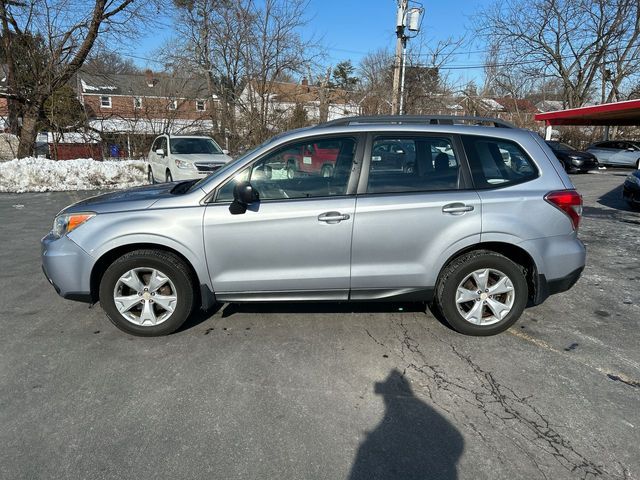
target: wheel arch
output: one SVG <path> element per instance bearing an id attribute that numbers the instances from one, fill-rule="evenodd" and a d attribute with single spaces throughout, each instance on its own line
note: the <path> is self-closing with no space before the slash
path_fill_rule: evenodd
<path id="1" fill-rule="evenodd" d="M 547 285 L 542 285 L 537 265 L 531 254 L 524 249 L 514 244 L 497 241 L 487 241 L 478 243 L 464 247 L 453 254 L 446 260 L 439 271 L 436 283 L 436 288 L 439 283 L 443 272 L 449 264 L 461 256 L 472 251 L 483 250 L 494 252 L 502 255 L 508 258 L 517 264 L 523 267 L 526 280 L 527 280 L 529 301 L 535 305 L 541 302 L 541 296 L 545 295 L 544 290 Z"/>
<path id="2" fill-rule="evenodd" d="M 214 293 L 208 284 L 200 276 L 191 261 L 181 252 L 169 246 L 158 243 L 148 242 L 140 242 L 121 245 L 113 248 L 103 253 L 93 265 L 90 276 L 90 293 L 92 302 L 95 303 L 99 301 L 99 287 L 103 276 L 108 267 L 118 258 L 132 251 L 146 249 L 159 250 L 171 253 L 180 258 L 187 266 L 194 280 L 198 287 L 194 293 L 196 296 L 196 301 L 205 309 L 209 308 L 215 304 L 215 297 Z"/>

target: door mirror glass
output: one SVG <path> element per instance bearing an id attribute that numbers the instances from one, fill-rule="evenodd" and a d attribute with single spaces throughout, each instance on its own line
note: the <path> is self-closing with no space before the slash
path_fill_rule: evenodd
<path id="1" fill-rule="evenodd" d="M 259 201 L 259 196 L 258 191 L 254 189 L 254 188 L 249 181 L 240 182 L 234 186 L 234 201 L 242 205 L 249 205 L 255 203 Z"/>
<path id="2" fill-rule="evenodd" d="M 223 154 L 227 155 L 229 154 L 229 150 L 225 149 L 222 150 Z"/>
<path id="3" fill-rule="evenodd" d="M 158 149 L 154 152 L 159 156 L 163 157 L 165 154 L 164 150 L 161 148 Z"/>

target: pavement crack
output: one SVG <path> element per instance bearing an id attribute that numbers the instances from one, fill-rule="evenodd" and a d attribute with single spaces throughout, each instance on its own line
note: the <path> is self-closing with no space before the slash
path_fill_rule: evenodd
<path id="1" fill-rule="evenodd" d="M 472 375 L 474 380 L 457 378 L 449 374 L 450 369 L 433 363 L 421 349 L 419 341 L 413 336 L 403 319 L 393 318 L 392 334 L 398 342 L 397 347 L 385 343 L 366 330 L 367 335 L 378 345 L 393 351 L 403 364 L 405 372 L 413 371 L 426 381 L 418 381 L 424 393 L 433 404 L 463 424 L 468 425 L 484 443 L 491 443 L 488 438 L 463 410 L 454 406 L 468 405 L 481 414 L 497 433 L 501 429 L 496 422 L 506 425 L 512 434 L 517 434 L 516 438 L 510 437 L 520 450 L 522 450 L 540 473 L 542 478 L 548 478 L 539 462 L 541 452 L 551 457 L 566 470 L 583 479 L 602 477 L 609 474 L 603 467 L 591 461 L 575 449 L 572 445 L 551 423 L 545 414 L 532 404 L 532 395 L 522 396 L 511 388 L 500 383 L 493 373 L 482 368 L 468 355 L 464 354 L 448 341 L 432 336 L 446 345 Z M 443 402 L 439 392 L 444 392 L 454 402 Z M 534 445 L 535 449 L 524 447 L 517 438 L 529 445 Z M 466 418 L 460 419 L 460 414 Z"/>

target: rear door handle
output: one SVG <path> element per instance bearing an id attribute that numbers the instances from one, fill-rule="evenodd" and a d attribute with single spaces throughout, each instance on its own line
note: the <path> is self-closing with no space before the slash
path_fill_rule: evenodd
<path id="1" fill-rule="evenodd" d="M 348 214 L 341 214 L 340 212 L 332 211 L 330 212 L 326 212 L 318 216 L 319 221 L 333 224 L 334 223 L 338 223 L 344 220 L 348 220 L 351 216 Z"/>
<path id="2" fill-rule="evenodd" d="M 467 205 L 457 202 L 459 203 L 454 203 L 448 204 L 442 207 L 442 212 L 452 214 L 462 214 L 466 212 L 473 211 L 475 207 L 471 205 Z"/>

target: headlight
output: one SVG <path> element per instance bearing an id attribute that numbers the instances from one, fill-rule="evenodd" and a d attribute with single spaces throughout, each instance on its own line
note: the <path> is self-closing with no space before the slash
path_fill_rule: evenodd
<path id="1" fill-rule="evenodd" d="M 625 179 L 631 183 L 634 183 L 639 186 L 640 186 L 640 177 L 637 176 L 633 174 L 629 174 Z"/>
<path id="2" fill-rule="evenodd" d="M 52 232 L 55 237 L 59 238 L 71 232 L 81 225 L 95 216 L 96 214 L 92 212 L 86 212 L 82 213 L 62 214 L 55 217 L 53 225 Z"/>
<path id="3" fill-rule="evenodd" d="M 192 169 L 194 168 L 194 164 L 190 162 L 182 160 L 176 159 L 175 158 L 175 163 L 178 168 L 183 169 Z"/>

